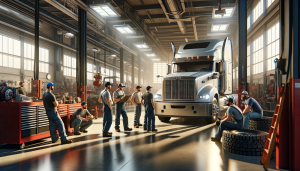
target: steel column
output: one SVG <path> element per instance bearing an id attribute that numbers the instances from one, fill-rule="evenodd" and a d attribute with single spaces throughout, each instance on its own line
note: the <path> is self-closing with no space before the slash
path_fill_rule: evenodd
<path id="1" fill-rule="evenodd" d="M 123 48 L 120 48 L 120 83 L 124 83 L 124 52 Z"/>
<path id="2" fill-rule="evenodd" d="M 131 87 L 134 88 L 135 80 L 134 74 L 134 70 L 135 64 L 134 65 L 135 58 L 133 54 L 131 57 L 131 67 L 132 65 L 131 70 Z"/>
<path id="3" fill-rule="evenodd" d="M 239 50 L 238 55 L 239 61 L 238 59 L 239 64 L 238 65 L 239 69 L 238 76 L 238 106 L 243 109 L 244 107 L 241 103 L 241 92 L 245 90 L 248 91 L 247 78 L 247 1 L 238 1 L 238 17 L 239 35 L 238 39 L 239 45 Z"/>
<path id="4" fill-rule="evenodd" d="M 141 85 L 141 54 L 140 52 L 138 59 L 138 83 L 136 84 Z"/>
<path id="5" fill-rule="evenodd" d="M 34 80 L 39 80 L 39 0 L 35 0 L 35 48 L 34 65 Z"/>
<path id="6" fill-rule="evenodd" d="M 87 12 L 83 9 L 79 8 L 78 11 L 78 15 L 79 21 L 78 19 L 79 31 L 79 48 L 78 46 L 79 54 L 79 63 L 80 79 L 79 85 L 80 83 L 80 92 L 80 96 L 82 101 L 87 101 L 86 87 L 87 85 Z M 86 0 L 82 0 L 82 2 L 86 3 Z"/>

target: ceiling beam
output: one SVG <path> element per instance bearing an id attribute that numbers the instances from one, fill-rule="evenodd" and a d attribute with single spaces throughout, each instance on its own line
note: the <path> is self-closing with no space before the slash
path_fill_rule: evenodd
<path id="1" fill-rule="evenodd" d="M 149 23 L 146 25 L 150 28 L 151 27 L 164 27 L 177 26 L 177 23 Z M 195 24 L 198 25 L 208 26 L 212 24 L 208 24 L 206 20 L 199 20 L 198 22 L 197 20 Z M 192 26 L 192 23 L 190 22 L 185 23 L 186 26 L 190 26 L 188 25 Z"/>
<path id="2" fill-rule="evenodd" d="M 147 10 L 145 11 L 152 10 L 162 9 L 160 5 L 161 4 L 153 4 L 151 5 L 143 5 L 133 6 L 130 8 L 134 11 L 142 11 Z"/>
<path id="3" fill-rule="evenodd" d="M 209 7 L 218 6 L 219 1 L 217 0 L 213 1 L 196 1 L 192 2 L 193 4 L 193 8 L 204 8 Z M 224 5 L 229 5 L 227 4 L 234 6 L 234 5 L 236 1 L 237 0 L 226 0 L 228 1 L 223 2 L 225 1 L 221 1 L 221 4 Z M 185 2 L 185 8 L 187 8 L 191 6 L 190 2 Z"/>

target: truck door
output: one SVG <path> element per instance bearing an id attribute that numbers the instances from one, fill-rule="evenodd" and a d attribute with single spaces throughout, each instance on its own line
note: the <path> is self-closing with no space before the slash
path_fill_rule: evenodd
<path id="1" fill-rule="evenodd" d="M 224 94 L 232 94 L 232 47 L 231 40 L 227 39 L 229 38 L 227 36 L 224 42 L 222 50 L 222 61 L 224 61 L 223 66 L 224 64 L 225 74 L 225 90 Z"/>

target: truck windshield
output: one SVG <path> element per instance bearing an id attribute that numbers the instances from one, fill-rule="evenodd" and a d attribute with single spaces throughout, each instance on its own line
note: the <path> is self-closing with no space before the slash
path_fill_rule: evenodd
<path id="1" fill-rule="evenodd" d="M 173 71 L 174 73 L 179 72 L 191 72 L 208 71 L 212 71 L 213 67 L 213 61 L 198 61 L 200 62 L 194 62 L 180 63 L 176 63 L 175 62 Z"/>

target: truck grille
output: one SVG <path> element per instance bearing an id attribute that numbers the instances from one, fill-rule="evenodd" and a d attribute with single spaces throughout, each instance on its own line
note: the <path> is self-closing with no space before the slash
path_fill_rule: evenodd
<path id="1" fill-rule="evenodd" d="M 195 81 L 193 80 L 165 80 L 164 83 L 164 98 L 167 100 L 186 99 L 191 100 L 195 99 L 194 98 L 194 93 Z"/>

